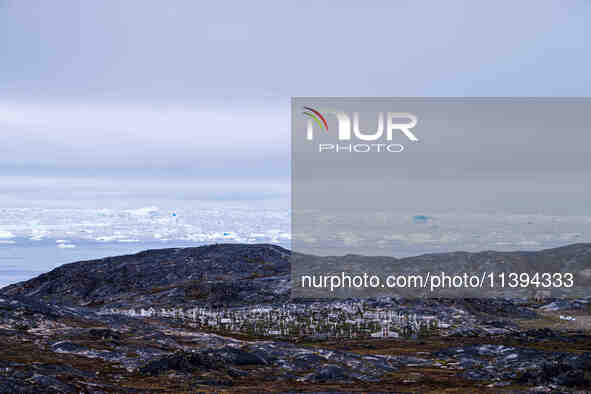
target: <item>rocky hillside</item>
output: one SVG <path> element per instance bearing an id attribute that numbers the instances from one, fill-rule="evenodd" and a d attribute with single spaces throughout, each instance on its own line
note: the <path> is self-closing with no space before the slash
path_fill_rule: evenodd
<path id="1" fill-rule="evenodd" d="M 342 272 L 361 274 L 365 272 L 379 275 L 384 278 L 391 274 L 399 275 L 406 274 L 422 274 L 425 278 L 427 272 L 434 273 L 444 272 L 448 275 L 471 273 L 483 274 L 492 272 L 519 273 L 547 273 L 568 272 L 573 273 L 575 286 L 549 289 L 534 286 L 511 288 L 507 286 L 503 288 L 496 286 L 492 289 L 481 288 L 467 289 L 438 290 L 428 296 L 447 297 L 489 297 L 522 298 L 535 297 L 538 290 L 543 290 L 547 296 L 561 297 L 559 296 L 583 297 L 588 295 L 591 288 L 591 243 L 580 243 L 557 248 L 535 251 L 522 251 L 508 252 L 486 251 L 474 253 L 466 252 L 459 252 L 428 254 L 398 259 L 386 256 L 367 256 L 353 255 L 324 257 L 296 254 L 291 259 L 294 268 L 295 278 L 312 272 L 319 273 L 327 272 L 340 274 Z M 378 289 L 364 289 L 363 296 L 396 295 L 406 297 L 421 297 L 426 295 L 415 289 Z M 338 289 L 331 295 L 337 295 L 342 297 L 361 296 L 359 291 L 352 292 L 345 289 Z M 328 294 L 325 289 L 304 289 L 308 296 L 322 297 Z M 301 296 L 300 290 L 296 291 L 295 296 Z"/>
<path id="2" fill-rule="evenodd" d="M 414 272 L 412 270 L 456 272 L 487 272 L 503 270 L 507 272 L 557 272 L 567 270 L 576 273 L 576 285 L 583 290 L 591 288 L 591 244 L 576 244 L 558 248 L 532 252 L 500 252 L 488 251 L 476 253 L 459 252 L 423 255 L 400 259 L 392 257 L 371 257 L 351 255 L 336 257 L 324 257 L 296 254 L 275 245 L 220 244 L 193 248 L 150 250 L 136 254 L 75 263 L 64 265 L 36 278 L 0 289 L 0 294 L 34 297 L 45 301 L 71 305 L 106 306 L 131 306 L 178 305 L 183 303 L 217 305 L 240 305 L 287 302 L 290 294 L 290 262 L 296 261 L 298 271 L 307 272 L 313 270 L 323 272 L 359 271 L 395 273 Z M 534 291 L 519 289 L 518 296 L 531 297 Z M 322 298 L 322 291 L 315 295 Z M 495 296 L 505 296 L 501 292 Z"/>
<path id="3" fill-rule="evenodd" d="M 135 254 L 67 264 L 27 281 L 0 289 L 2 295 L 22 295 L 67 305 L 149 305 L 185 302 L 230 304 L 240 302 L 257 303 L 288 298 L 289 251 L 274 245 L 254 245 L 225 244 L 191 248 L 150 250 Z"/>
<path id="4" fill-rule="evenodd" d="M 591 389 L 591 298 L 563 300 L 456 299 L 420 299 L 318 300 L 312 303 L 289 300 L 290 257 L 311 259 L 324 264 L 354 264 L 365 259 L 401 267 L 413 264 L 472 264 L 478 268 L 502 258 L 506 261 L 578 266 L 588 261 L 591 245 L 582 244 L 538 252 L 497 253 L 493 252 L 427 255 L 404 259 L 353 256 L 335 257 L 291 256 L 290 252 L 274 245 L 214 245 L 196 248 L 155 250 L 132 255 L 68 264 L 29 281 L 0 289 L 0 393 L 135 393 L 250 392 L 264 390 L 279 392 L 521 392 L 534 391 L 587 392 Z"/>

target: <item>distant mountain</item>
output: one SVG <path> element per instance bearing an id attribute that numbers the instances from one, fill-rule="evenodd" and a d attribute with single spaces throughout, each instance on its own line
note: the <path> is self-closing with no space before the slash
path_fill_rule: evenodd
<path id="1" fill-rule="evenodd" d="M 186 302 L 213 305 L 232 305 L 289 301 L 291 286 L 290 280 L 291 262 L 296 263 L 294 272 L 350 272 L 405 273 L 428 270 L 432 272 L 491 272 L 501 270 L 505 272 L 558 272 L 567 270 L 576 273 L 576 286 L 582 289 L 590 286 L 591 266 L 591 244 L 575 244 L 558 248 L 532 252 L 501 252 L 487 251 L 475 253 L 461 252 L 430 254 L 406 258 L 358 256 L 354 255 L 323 257 L 297 254 L 275 245 L 220 244 L 200 247 L 150 250 L 136 254 L 67 264 L 32 279 L 0 289 L 0 295 L 36 297 L 41 300 L 72 305 L 105 306 L 129 306 L 178 305 Z M 321 291 L 306 290 L 306 295 L 321 297 L 327 295 Z M 533 295 L 519 288 L 519 296 Z M 342 291 L 339 296 L 355 296 L 350 292 Z M 508 295 L 503 291 L 498 291 L 495 296 Z M 392 295 L 405 295 L 404 292 L 391 292 Z M 564 295 L 551 293 L 547 296 Z"/>

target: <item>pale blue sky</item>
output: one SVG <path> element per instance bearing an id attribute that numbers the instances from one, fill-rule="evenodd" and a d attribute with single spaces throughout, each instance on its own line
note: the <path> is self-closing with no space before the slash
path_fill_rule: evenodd
<path id="1" fill-rule="evenodd" d="M 591 95 L 589 45 L 590 1 L 363 1 L 255 1 L 177 2 L 136 1 L 64 2 L 0 0 L 0 205 L 25 205 L 41 192 L 45 200 L 64 199 L 70 191 L 93 199 L 92 179 L 101 190 L 142 195 L 154 181 L 163 186 L 172 177 L 171 187 L 159 187 L 154 193 L 163 198 L 172 193 L 180 199 L 275 199 L 289 194 L 289 97 L 294 96 L 587 96 Z M 70 181 L 84 176 L 84 185 Z"/>

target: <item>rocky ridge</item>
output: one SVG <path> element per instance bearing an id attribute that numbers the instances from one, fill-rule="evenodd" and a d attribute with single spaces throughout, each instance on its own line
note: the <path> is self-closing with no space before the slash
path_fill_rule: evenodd
<path id="1" fill-rule="evenodd" d="M 590 391 L 591 345 L 589 299 L 419 299 L 409 300 L 396 297 L 367 300 L 289 300 L 289 251 L 273 245 L 213 245 L 199 248 L 168 249 L 65 265 L 31 280 L 0 289 L 0 392 L 13 393 L 42 392 L 132 392 L 257 391 L 263 381 L 269 391 L 405 391 L 412 392 L 453 390 L 466 391 Z M 309 326 L 325 321 L 327 325 L 311 331 L 322 335 L 293 335 L 286 323 L 288 318 L 309 320 Z M 575 264 L 573 259 L 586 257 L 591 245 L 579 245 L 545 254 Z M 276 321 L 278 326 L 270 331 L 245 329 L 242 313 L 253 313 L 253 319 L 264 327 Z M 174 309 L 202 311 L 203 321 L 170 312 Z M 142 315 L 142 308 L 154 312 Z"/>

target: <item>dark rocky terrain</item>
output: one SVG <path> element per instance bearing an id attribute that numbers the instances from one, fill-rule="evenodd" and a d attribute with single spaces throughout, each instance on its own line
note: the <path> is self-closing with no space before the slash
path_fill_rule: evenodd
<path id="1" fill-rule="evenodd" d="M 508 252 L 486 251 L 474 253 L 466 252 L 459 252 L 428 254 L 397 259 L 389 256 L 366 256 L 352 255 L 323 257 L 299 254 L 294 254 L 292 258 L 294 265 L 294 277 L 298 277 L 302 274 L 331 272 L 338 273 L 344 271 L 350 273 L 376 273 L 384 277 L 393 272 L 397 274 L 430 273 L 444 272 L 449 275 L 468 273 L 489 273 L 493 272 L 518 273 L 544 273 L 569 272 L 574 274 L 576 285 L 570 288 L 558 287 L 543 290 L 546 296 L 559 297 L 585 297 L 591 288 L 591 248 L 589 244 L 580 243 L 557 248 L 535 251 L 518 251 Z M 533 297 L 543 289 L 539 287 L 496 287 L 492 289 L 486 285 L 481 288 L 470 288 L 438 289 L 428 296 L 447 297 L 488 297 L 521 298 Z M 320 297 L 330 296 L 325 289 L 296 289 L 296 295 L 311 293 Z M 392 294 L 392 289 L 378 289 L 364 289 L 363 297 Z M 410 297 L 424 297 L 423 293 L 413 290 L 397 288 L 397 296 Z M 349 297 L 355 294 L 339 288 L 333 294 L 344 297 Z"/>
<path id="2" fill-rule="evenodd" d="M 0 289 L 0 393 L 60 392 L 175 392 L 219 391 L 236 392 L 270 391 L 411 392 L 525 392 L 530 391 L 591 392 L 591 299 L 411 299 L 395 297 L 366 300 L 318 300 L 314 302 L 290 298 L 290 251 L 271 245 L 227 245 L 146 251 L 139 254 L 68 264 L 28 281 Z M 591 244 L 580 244 L 541 252 L 502 254 L 504 259 L 542 259 L 545 264 L 588 265 Z M 456 259 L 476 264 L 498 258 L 496 252 L 418 256 L 410 259 L 449 261 Z M 298 322 L 315 327 L 307 332 Z M 385 326 L 375 325 L 387 319 Z"/>
<path id="3" fill-rule="evenodd" d="M 236 304 L 240 303 L 285 302 L 289 299 L 288 284 L 290 268 L 289 260 L 290 252 L 278 246 L 268 245 L 253 246 L 237 244 L 226 244 L 192 248 L 151 250 L 132 255 L 107 258 L 64 265 L 29 281 L 4 288 L 0 293 L 6 295 L 21 295 L 66 305 L 132 305 L 136 306 L 173 305 L 187 302 Z M 285 284 L 281 290 L 281 280 Z"/>
<path id="4" fill-rule="evenodd" d="M 532 252 L 500 252 L 488 251 L 476 253 L 460 252 L 422 255 L 400 259 L 392 257 L 373 257 L 350 255 L 339 257 L 322 257 L 298 254 L 274 245 L 221 244 L 192 248 L 151 250 L 132 255 L 113 257 L 64 265 L 34 279 L 3 288 L 0 294 L 26 296 L 66 305 L 110 306 L 129 305 L 135 306 L 176 305 L 187 302 L 203 304 L 244 305 L 287 302 L 290 297 L 290 261 L 296 261 L 298 270 L 313 270 L 325 272 L 358 272 L 360 267 L 369 272 L 410 272 L 417 267 L 428 267 L 430 271 L 463 272 L 479 272 L 503 269 L 507 272 L 557 272 L 567 270 L 576 273 L 576 289 L 580 289 L 579 296 L 586 296 L 591 284 L 591 244 L 575 244 L 564 247 Z M 526 298 L 535 296 L 536 289 L 517 289 L 509 294 L 509 289 L 499 290 L 497 297 L 507 294 Z M 547 290 L 548 296 L 564 295 L 565 289 Z M 313 293 L 315 289 L 306 289 L 306 294 Z"/>

